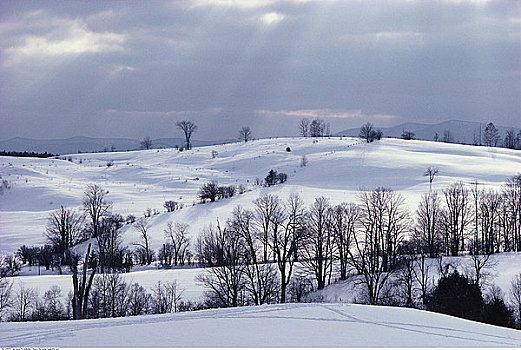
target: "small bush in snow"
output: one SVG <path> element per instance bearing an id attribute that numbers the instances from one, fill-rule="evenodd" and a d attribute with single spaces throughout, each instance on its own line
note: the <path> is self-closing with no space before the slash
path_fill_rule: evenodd
<path id="1" fill-rule="evenodd" d="M 264 180 L 266 184 L 266 185 L 271 186 L 279 183 L 283 183 L 287 181 L 287 174 L 283 173 L 278 173 L 272 169 L 270 171 Z"/>
<path id="2" fill-rule="evenodd" d="M 236 190 L 235 186 L 231 185 L 229 186 L 219 186 L 218 191 L 218 199 L 230 198 L 234 196 L 236 192 Z"/>
<path id="3" fill-rule="evenodd" d="M 169 200 L 171 201 L 165 201 L 164 205 L 163 205 L 167 212 L 171 212 L 182 209 L 183 207 L 184 206 L 180 203 L 175 201 Z"/>
<path id="4" fill-rule="evenodd" d="M 127 224 L 131 224 L 135 222 L 136 218 L 134 215 L 130 214 L 128 216 L 127 214 L 126 220 L 125 220 Z"/>
<path id="5" fill-rule="evenodd" d="M 203 203 L 207 200 L 210 200 L 210 202 L 214 202 L 218 197 L 219 193 L 219 187 L 217 183 L 218 182 L 213 181 L 208 183 L 207 183 L 202 186 L 199 191 L 199 197 Z"/>

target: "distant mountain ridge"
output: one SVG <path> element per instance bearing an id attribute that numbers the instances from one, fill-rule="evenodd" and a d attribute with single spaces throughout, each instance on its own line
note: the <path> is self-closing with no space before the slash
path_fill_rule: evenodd
<path id="1" fill-rule="evenodd" d="M 433 141 L 437 132 L 440 141 L 442 140 L 445 130 L 449 130 L 452 138 L 452 142 L 467 144 L 473 144 L 476 136 L 476 139 L 481 131 L 482 136 L 486 126 L 486 123 L 455 120 L 450 120 L 436 124 L 406 123 L 392 127 L 380 128 L 375 124 L 375 128 L 381 129 L 383 133 L 383 137 L 387 137 L 400 138 L 404 130 L 413 132 L 415 134 L 414 139 Z M 353 128 L 341 131 L 335 134 L 335 136 L 358 136 L 361 128 Z M 494 124 L 498 131 L 502 140 L 505 136 L 508 129 L 516 129 L 516 134 L 521 126 L 513 127 L 507 127 Z"/>
<path id="2" fill-rule="evenodd" d="M 61 154 L 88 153 L 108 151 L 129 151 L 142 149 L 141 140 L 126 138 L 95 138 L 80 136 L 62 139 L 50 139 L 46 140 L 16 137 L 5 141 L 0 141 L 0 150 L 4 151 L 29 152 Z M 152 141 L 152 148 L 169 148 L 179 146 L 183 146 L 186 141 L 182 138 L 159 138 Z M 192 140 L 193 147 L 212 145 L 233 142 L 238 140 L 226 140 L 210 141 Z"/>

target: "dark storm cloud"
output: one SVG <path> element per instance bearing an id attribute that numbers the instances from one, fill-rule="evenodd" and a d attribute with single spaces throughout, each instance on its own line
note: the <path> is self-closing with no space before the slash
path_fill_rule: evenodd
<path id="1" fill-rule="evenodd" d="M 198 139 L 234 138 L 240 125 L 250 125 L 258 137 L 295 134 L 299 117 L 316 116 L 329 120 L 333 131 L 358 126 L 368 119 L 382 126 L 408 121 L 435 122 L 450 119 L 489 121 L 514 126 L 520 123 L 521 7 L 518 2 L 425 1 L 265 1 L 202 0 L 137 2 L 4 1 L 0 6 L 0 113 L 0 139 L 18 136 L 41 137 L 64 137 L 72 135 L 138 137 L 148 134 L 154 137 L 177 136 L 173 126 L 176 120 L 191 118 L 199 124 Z"/>

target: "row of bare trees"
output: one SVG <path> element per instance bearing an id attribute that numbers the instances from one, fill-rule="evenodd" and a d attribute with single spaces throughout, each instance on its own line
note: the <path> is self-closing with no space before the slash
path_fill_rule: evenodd
<path id="1" fill-rule="evenodd" d="M 292 195 L 284 202 L 276 196 L 270 195 L 257 199 L 253 211 L 236 206 L 230 219 L 223 225 L 211 226 L 200 235 L 196 243 L 196 259 L 209 268 L 207 274 L 199 276 L 199 281 L 208 288 L 207 299 L 212 305 L 229 306 L 287 301 L 287 289 L 297 262 L 313 279 L 317 290 L 329 284 L 337 271 L 341 280 L 354 274 L 358 276 L 357 282 L 365 287 L 368 303 L 378 304 L 387 281 L 393 272 L 409 264 L 410 281 L 415 280 L 422 286 L 422 300 L 427 294 L 428 267 L 424 264 L 427 257 L 454 256 L 466 253 L 487 255 L 502 251 L 521 251 L 519 246 L 521 174 L 508 180 L 501 194 L 492 190 L 482 190 L 473 194 L 479 197 L 476 217 L 472 215 L 471 190 L 461 183 L 452 184 L 442 191 L 443 197 L 434 192 L 424 195 L 413 219 L 405 207 L 403 196 L 385 187 L 360 192 L 360 204 L 344 203 L 334 206 L 324 197 L 317 198 L 310 207 L 306 207 L 299 195 Z M 502 208 L 497 217 L 492 215 L 489 207 L 497 198 L 501 198 Z M 477 275 L 485 263 L 478 259 Z M 478 221 L 478 232 L 473 232 L 474 220 Z"/>
<path id="2" fill-rule="evenodd" d="M 121 274 L 114 273 L 110 274 L 106 273 L 97 276 L 92 280 L 91 287 L 85 292 L 88 297 L 78 310 L 75 294 L 70 292 L 66 296 L 58 285 L 54 285 L 41 296 L 38 289 L 29 287 L 20 281 L 15 283 L 4 278 L 0 278 L 0 320 L 17 321 L 38 321 L 118 317 L 179 312 L 199 308 L 203 306 L 182 299 L 184 290 L 179 286 L 175 280 L 166 282 L 158 281 L 149 292 L 142 286 L 137 283 L 127 283 Z"/>
<path id="3" fill-rule="evenodd" d="M 472 253 L 491 254 L 506 251 L 521 251 L 521 174 L 508 179 L 502 190 L 488 189 L 476 182 L 470 185 L 466 185 L 460 182 L 451 185 L 442 191 L 441 195 L 437 192 L 426 194 L 422 197 L 416 213 L 417 220 L 411 237 L 423 251 L 431 257 L 435 257 L 440 254 L 456 256 L 463 251 L 471 251 Z"/>
<path id="4" fill-rule="evenodd" d="M 324 197 L 317 198 L 308 209 L 298 195 L 292 194 L 285 203 L 276 196 L 269 195 L 255 200 L 255 210 L 247 210 L 236 206 L 231 217 L 224 226 L 210 227 L 199 236 L 196 246 L 197 258 L 209 267 L 208 273 L 198 278 L 209 290 L 207 297 L 215 305 L 234 306 L 244 303 L 260 304 L 287 301 L 287 291 L 297 261 L 314 280 L 318 290 L 331 283 L 335 262 L 339 264 L 341 280 L 347 278 L 352 267 L 364 278 L 371 296 L 371 302 L 377 298 L 378 290 L 385 281 L 385 274 L 393 270 L 397 263 L 398 249 L 408 226 L 408 219 L 401 196 L 389 189 L 379 188 L 373 191 L 361 192 L 361 205 L 344 203 L 334 206 Z"/>

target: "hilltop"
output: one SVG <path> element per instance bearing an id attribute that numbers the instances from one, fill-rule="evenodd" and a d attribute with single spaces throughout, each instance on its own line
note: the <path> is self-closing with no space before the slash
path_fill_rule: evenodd
<path id="1" fill-rule="evenodd" d="M 96 183 L 109 191 L 107 199 L 113 203 L 112 210 L 124 216 L 131 214 L 139 218 L 148 207 L 162 212 L 149 218 L 152 249 L 156 249 L 164 242 L 163 230 L 168 221 L 187 222 L 191 236 L 195 237 L 200 230 L 219 219 L 223 221 L 227 219 L 235 206 L 251 207 L 255 198 L 270 193 L 286 198 L 293 192 L 300 194 L 308 204 L 321 195 L 327 197 L 334 203 L 357 201 L 360 189 L 373 189 L 379 186 L 389 187 L 403 195 L 410 210 L 414 211 L 422 194 L 428 191 L 428 179 L 423 175 L 426 167 L 437 167 L 440 171 L 433 184 L 433 190 L 439 190 L 456 181 L 472 182 L 477 179 L 480 184 L 499 189 L 507 179 L 521 171 L 521 152 L 513 150 L 411 140 L 385 139 L 367 145 L 356 138 L 288 138 L 264 139 L 248 142 L 199 147 L 183 152 L 174 149 L 82 154 L 73 154 L 55 159 L 0 157 L 1 180 L 7 181 L 10 188 L 3 190 L 0 202 L 2 240 L 0 251 L 12 252 L 23 244 L 43 244 L 45 227 L 49 214 L 61 206 L 79 209 L 87 184 Z M 213 180 L 223 185 L 244 185 L 245 193 L 215 203 L 199 204 L 198 191 L 202 184 Z M 256 185 L 271 169 L 286 173 L 289 179 L 286 183 L 270 187 Z M 175 200 L 185 205 L 182 210 L 166 214 L 162 204 L 167 200 Z M 130 243 L 138 239 L 133 227 L 125 227 L 125 242 Z M 307 158 L 308 166 L 301 166 L 302 156 Z"/>

